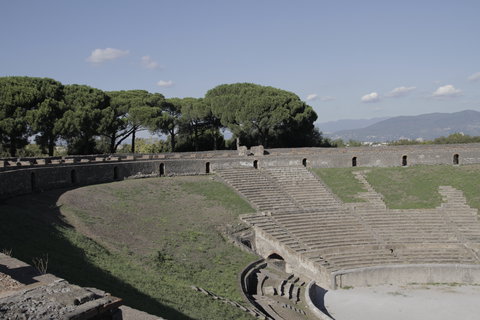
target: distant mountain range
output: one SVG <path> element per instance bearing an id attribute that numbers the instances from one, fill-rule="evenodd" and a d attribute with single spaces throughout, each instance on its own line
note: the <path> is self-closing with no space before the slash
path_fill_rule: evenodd
<path id="1" fill-rule="evenodd" d="M 390 117 L 381 117 L 383 118 L 361 119 L 345 119 L 334 121 L 320 123 L 316 124 L 320 131 L 321 131 L 325 134 L 328 134 L 343 130 L 348 130 L 364 128 L 381 121 L 388 119 Z"/>
<path id="2" fill-rule="evenodd" d="M 379 142 L 392 141 L 402 139 L 407 139 L 414 140 L 419 138 L 429 140 L 442 136 L 447 136 L 453 133 L 462 133 L 475 136 L 480 136 L 480 112 L 472 110 L 467 110 L 463 111 L 450 113 L 436 113 L 424 114 L 416 116 L 402 116 L 394 117 L 383 120 L 375 121 L 377 119 L 371 119 L 375 123 L 355 129 L 341 130 L 326 134 L 329 138 L 336 139 L 340 138 L 345 141 L 352 140 L 362 141 Z M 320 131 L 327 132 L 329 131 L 319 124 Z M 358 123 L 361 123 L 366 120 L 362 120 Z"/>

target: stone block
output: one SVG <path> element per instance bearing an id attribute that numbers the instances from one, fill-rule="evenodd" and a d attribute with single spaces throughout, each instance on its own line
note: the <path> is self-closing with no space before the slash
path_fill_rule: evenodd
<path id="1" fill-rule="evenodd" d="M 252 146 L 250 149 L 250 150 L 253 154 L 255 156 L 263 156 L 265 152 L 264 149 L 263 145 L 258 145 L 260 146 Z"/>
<path id="2" fill-rule="evenodd" d="M 248 148 L 245 146 L 239 146 L 237 150 L 238 151 L 238 155 L 241 156 L 245 156 L 249 155 Z"/>

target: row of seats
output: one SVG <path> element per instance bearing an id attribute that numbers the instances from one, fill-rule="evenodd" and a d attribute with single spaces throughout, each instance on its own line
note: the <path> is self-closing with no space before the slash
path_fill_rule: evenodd
<path id="1" fill-rule="evenodd" d="M 242 217 L 244 221 L 261 229 L 287 247 L 317 263 L 330 271 L 389 264 L 436 263 L 480 263 L 480 259 L 474 250 L 480 242 L 480 224 L 477 217 L 477 210 L 468 207 L 462 192 L 450 187 L 441 187 L 440 190 L 445 202 L 441 207 L 433 209 L 395 210 L 387 209 L 381 197 L 368 183 L 362 173 L 356 174 L 356 178 L 363 184 L 366 191 L 360 194 L 368 201 L 361 205 L 346 205 L 340 202 L 317 177 L 303 167 L 280 167 L 257 170 L 250 168 L 232 170 L 219 174 L 259 208 L 268 208 L 266 213 Z"/>
<path id="2" fill-rule="evenodd" d="M 336 207 L 341 203 L 319 179 L 304 167 L 300 166 L 293 166 L 291 167 L 270 167 L 263 170 L 267 174 L 285 191 L 303 208 Z"/>
<path id="3" fill-rule="evenodd" d="M 217 170 L 216 173 L 238 192 L 249 200 L 252 205 L 256 207 L 260 211 L 294 211 L 300 208 L 289 195 L 259 171 L 252 168 L 237 168 L 233 169 Z"/>

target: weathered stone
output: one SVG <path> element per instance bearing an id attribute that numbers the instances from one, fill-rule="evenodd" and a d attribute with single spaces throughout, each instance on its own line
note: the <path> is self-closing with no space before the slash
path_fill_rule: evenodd
<path id="1" fill-rule="evenodd" d="M 263 145 L 259 145 L 257 146 L 252 146 L 250 149 L 254 156 L 264 156 L 265 152 Z"/>

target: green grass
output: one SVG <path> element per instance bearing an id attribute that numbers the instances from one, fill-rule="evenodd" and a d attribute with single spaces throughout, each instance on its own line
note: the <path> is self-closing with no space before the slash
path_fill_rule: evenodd
<path id="1" fill-rule="evenodd" d="M 237 214 L 251 213 L 256 211 L 244 200 L 235 193 L 230 188 L 223 184 L 216 182 L 212 180 L 207 181 L 201 184 L 193 182 L 181 182 L 180 185 L 186 192 L 194 194 L 202 195 L 205 199 L 211 203 L 217 203 Z"/>
<path id="2" fill-rule="evenodd" d="M 376 168 L 367 174 L 367 179 L 377 192 L 382 194 L 388 207 L 402 209 L 425 208 L 433 208 L 438 207 L 441 203 L 441 196 L 438 192 L 438 187 L 444 185 L 453 187 L 463 191 L 469 205 L 479 210 L 480 206 L 480 170 L 480 165 L 451 166 L 445 165 L 439 165 L 437 166 L 421 166 L 386 168 Z"/>
<path id="3" fill-rule="evenodd" d="M 195 285 L 236 301 L 242 302 L 237 276 L 241 269 L 257 258 L 225 242 L 217 230 L 221 225 L 238 223 L 238 214 L 254 211 L 247 203 L 225 186 L 206 177 L 180 177 L 131 180 L 101 185 L 90 186 L 68 191 L 54 191 L 15 198 L 0 204 L 0 249 L 13 249 L 12 255 L 31 264 L 33 258 L 49 254 L 48 271 L 79 285 L 100 288 L 124 299 L 125 304 L 168 319 L 252 319 L 249 315 L 231 306 L 211 299 L 192 290 L 190 286 Z"/>
<path id="4" fill-rule="evenodd" d="M 368 168 L 367 180 L 378 193 L 382 194 L 388 207 L 394 209 L 436 208 L 441 204 L 441 196 L 438 192 L 438 186 L 451 186 L 464 192 L 467 202 L 471 207 L 480 209 L 480 165 L 470 165 L 458 166 L 439 165 L 433 166 L 392 167 L 388 168 Z M 354 177 L 352 172 L 362 168 L 338 168 L 334 169 L 313 169 L 338 197 L 345 202 L 356 202 L 355 193 L 362 191 L 361 185 Z"/>
<path id="5" fill-rule="evenodd" d="M 315 173 L 325 182 L 328 186 L 342 201 L 347 202 L 363 202 L 364 200 L 356 197 L 357 193 L 366 191 L 363 187 L 361 183 L 353 176 L 352 172 L 360 170 L 357 168 L 325 168 L 321 169 L 310 169 Z"/>

